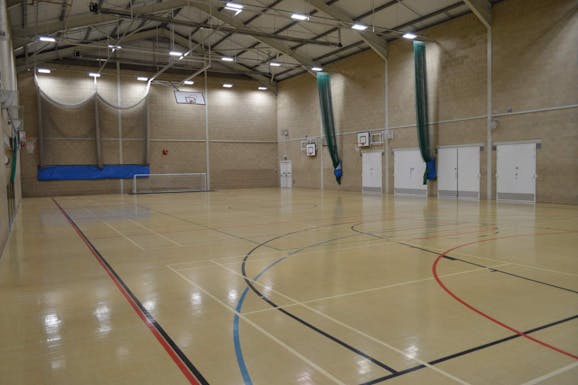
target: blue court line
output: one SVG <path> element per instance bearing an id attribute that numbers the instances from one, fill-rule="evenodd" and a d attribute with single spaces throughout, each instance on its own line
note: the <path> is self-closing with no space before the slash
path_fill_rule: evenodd
<path id="1" fill-rule="evenodd" d="M 302 319 L 282 308 L 256 289 L 252 283 L 247 277 L 245 265 L 249 256 L 259 247 L 271 241 L 297 232 L 282 235 L 266 241 L 252 249 L 245 257 L 242 266 L 242 273 L 248 287 L 244 290 L 238 302 L 234 319 L 234 326 L 233 328 L 235 349 L 238 365 L 246 385 L 252 385 L 252 383 L 244 360 L 240 341 L 239 330 L 239 314 L 249 289 L 255 292 L 260 298 L 279 311 L 305 326 L 329 339 L 343 347 L 357 354 L 378 366 L 393 374 L 398 372 L 396 370 L 347 343 L 322 330 L 310 323 Z M 314 243 L 293 251 L 285 256 L 279 258 L 267 266 L 257 274 L 252 281 L 255 282 L 265 273 L 273 267 L 288 258 L 301 252 L 306 249 L 342 239 L 352 237 L 348 235 Z"/>

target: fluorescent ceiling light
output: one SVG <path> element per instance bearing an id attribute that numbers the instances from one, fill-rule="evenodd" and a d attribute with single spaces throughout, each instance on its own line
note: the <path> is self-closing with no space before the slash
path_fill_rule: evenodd
<path id="1" fill-rule="evenodd" d="M 139 81 L 148 81 L 148 77 L 140 76 L 138 76 L 137 79 Z"/>
<path id="2" fill-rule="evenodd" d="M 319 72 L 323 70 L 323 68 L 321 67 L 312 67 L 311 70 L 315 72 Z"/>
<path id="3" fill-rule="evenodd" d="M 56 39 L 52 37 L 46 36 L 40 36 L 39 39 L 40 41 L 45 42 L 56 42 Z"/>
<path id="4" fill-rule="evenodd" d="M 46 74 L 50 74 L 51 72 L 51 70 L 47 68 L 38 68 L 37 71 L 39 73 Z"/>
<path id="5" fill-rule="evenodd" d="M 259 86 L 258 89 L 259 90 L 264 91 L 268 90 L 268 87 L 263 86 Z"/>
<path id="6" fill-rule="evenodd" d="M 108 44 L 108 48 L 114 50 L 112 51 L 117 50 L 123 49 L 122 48 L 122 46 L 118 45 L 114 45 L 110 44 L 109 46 Z"/>
<path id="7" fill-rule="evenodd" d="M 226 83 L 222 85 L 222 87 L 227 88 L 232 88 L 233 86 L 233 84 L 227 83 Z"/>
<path id="8" fill-rule="evenodd" d="M 101 74 L 97 73 L 89 73 L 89 76 L 94 78 L 98 78 L 101 77 Z"/>
<path id="9" fill-rule="evenodd" d="M 351 28 L 355 30 L 361 31 L 365 31 L 368 27 L 366 25 L 358 24 L 353 24 Z"/>
<path id="10" fill-rule="evenodd" d="M 190 80 L 185 80 L 183 83 L 183 84 L 188 85 L 193 85 L 194 83 L 194 81 Z"/>
<path id="11" fill-rule="evenodd" d="M 277 67 L 281 67 L 281 63 L 277 62 L 270 62 L 270 64 L 269 62 L 270 66 Z"/>
<path id="12" fill-rule="evenodd" d="M 412 40 L 416 38 L 418 36 L 412 33 L 408 32 L 409 33 L 406 33 L 402 36 L 403 38 Z"/>
<path id="13" fill-rule="evenodd" d="M 169 54 L 171 56 L 179 57 L 183 56 L 183 53 L 179 51 L 170 51 Z"/>
<path id="14" fill-rule="evenodd" d="M 241 13 L 244 7 L 242 4 L 235 3 L 231 2 L 227 2 L 229 3 L 226 3 L 225 9 L 235 12 L 235 16 L 236 16 L 240 13 Z"/>
<path id="15" fill-rule="evenodd" d="M 291 15 L 291 18 L 295 20 L 302 21 L 306 21 L 310 20 L 310 16 L 296 13 L 295 13 Z"/>
<path id="16" fill-rule="evenodd" d="M 222 57 L 221 60 L 227 62 L 233 62 L 234 60 L 234 58 L 230 57 Z"/>

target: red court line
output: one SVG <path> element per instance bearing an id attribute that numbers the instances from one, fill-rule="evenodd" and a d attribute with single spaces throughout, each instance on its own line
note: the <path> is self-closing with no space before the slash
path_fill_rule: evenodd
<path id="1" fill-rule="evenodd" d="M 578 356 L 561 349 L 529 335 L 506 324 L 491 316 L 470 304 L 458 296 L 445 285 L 440 278 L 437 271 L 437 267 L 440 261 L 449 253 L 457 249 L 474 244 L 501 239 L 521 237 L 533 235 L 552 235 L 568 233 L 574 233 L 574 231 L 564 231 L 562 232 L 553 233 L 529 234 L 524 234 L 500 237 L 496 237 L 487 239 L 473 241 L 459 245 L 444 251 L 437 257 L 432 266 L 432 271 L 435 279 L 441 288 L 457 301 L 471 310 L 486 318 L 496 324 L 527 339 L 545 347 L 574 359 L 578 361 Z"/>
<path id="2" fill-rule="evenodd" d="M 171 346 L 167 342 L 153 323 L 145 314 L 125 288 L 114 273 L 103 259 L 99 253 L 89 241 L 76 224 L 56 201 L 53 200 L 56 205 L 80 238 L 91 252 L 99 264 L 106 272 L 115 285 L 129 303 L 133 309 L 149 329 L 174 362 L 179 368 L 191 385 L 202 385 L 190 371 Z"/>

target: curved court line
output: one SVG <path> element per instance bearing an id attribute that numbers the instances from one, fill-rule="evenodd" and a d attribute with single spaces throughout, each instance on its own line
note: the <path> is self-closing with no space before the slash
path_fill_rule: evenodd
<path id="1" fill-rule="evenodd" d="M 354 353 L 359 355 L 369 361 L 391 373 L 395 373 L 396 370 L 340 339 L 328 333 L 279 306 L 274 302 L 269 299 L 251 284 L 257 281 L 260 277 L 276 265 L 290 257 L 310 248 L 329 243 L 338 240 L 353 237 L 350 235 L 317 242 L 298 249 L 274 261 L 264 268 L 251 281 L 246 274 L 245 265 L 250 253 L 245 258 L 242 265 L 242 276 L 245 282 L 248 286 L 243 292 L 237 304 L 233 327 L 234 335 L 234 344 L 239 368 L 245 381 L 245 385 L 253 385 L 245 363 L 240 340 L 239 329 L 239 313 L 241 312 L 244 301 L 249 290 L 250 289 L 261 299 L 274 308 L 305 326 L 329 339 Z M 278 236 L 277 239 L 283 236 Z"/>
<path id="2" fill-rule="evenodd" d="M 181 371 L 191 385 L 209 385 L 208 381 L 204 378 L 200 372 L 192 363 L 166 332 L 153 316 L 142 304 L 120 277 L 112 267 L 89 240 L 75 222 L 53 197 L 52 200 L 98 262 L 133 309 L 145 324 L 173 361 Z"/>
<path id="3" fill-rule="evenodd" d="M 527 339 L 545 347 L 574 359 L 578 361 L 578 356 L 531 336 L 523 332 L 500 321 L 465 301 L 448 288 L 439 277 L 437 269 L 439 262 L 450 252 L 470 245 L 497 240 L 529 236 L 546 235 L 556 235 L 566 233 L 573 233 L 573 231 L 563 231 L 565 232 L 534 234 L 523 234 L 485 239 L 464 243 L 444 251 L 436 258 L 432 266 L 432 272 L 435 279 L 439 286 L 448 294 L 457 301 L 469 309 L 498 325 Z"/>
<path id="4" fill-rule="evenodd" d="M 318 332 L 337 342 L 336 338 L 308 323 L 282 308 L 277 305 L 257 290 L 252 284 L 245 271 L 245 265 L 249 257 L 254 251 L 272 241 L 290 235 L 309 230 L 326 227 L 348 224 L 347 222 L 332 225 L 315 227 L 280 235 L 269 240 L 265 241 L 258 245 L 248 252 L 243 261 L 242 266 L 242 276 L 249 287 L 245 289 L 244 293 L 250 288 L 263 300 L 281 312 L 298 321 Z M 397 353 L 405 357 L 408 357 L 404 352 L 389 344 L 359 330 L 354 328 L 347 324 L 325 314 L 316 309 L 312 308 L 304 303 L 298 302 L 303 307 L 337 324 Z M 470 385 L 470 384 L 453 375 L 426 362 L 416 358 L 411 359 L 434 371 L 463 385 Z M 358 351 L 360 355 L 373 362 L 378 360 L 369 358 L 365 353 Z M 238 338 L 239 348 L 239 352 L 244 364 L 240 343 L 240 338 Z M 318 244 L 314 244 L 293 252 L 296 253 Z M 278 292 L 282 296 L 295 302 L 296 301 L 283 294 Z M 390 371 L 393 375 L 398 372 L 390 367 Z M 271 264 L 275 265 L 281 261 L 277 260 Z M 389 368 L 386 364 L 378 365 L 387 368 Z M 290 255 L 279 258 L 284 260 Z M 326 243 L 333 240 L 327 240 L 320 243 Z M 241 315 L 237 311 L 236 316 Z M 351 226 L 352 230 L 355 225 Z"/>

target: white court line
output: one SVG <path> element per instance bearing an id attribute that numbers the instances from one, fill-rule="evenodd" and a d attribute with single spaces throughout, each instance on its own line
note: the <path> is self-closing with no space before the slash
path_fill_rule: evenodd
<path id="1" fill-rule="evenodd" d="M 507 261 L 509 264 L 528 268 L 543 271 L 555 273 L 563 275 L 574 276 L 578 276 L 578 273 L 569 272 L 565 272 L 551 269 L 543 268 L 538 266 L 532 265 L 523 264 L 502 259 L 490 258 L 492 257 L 479 256 L 467 253 L 452 251 L 452 254 L 465 257 L 473 258 L 491 260 L 489 261 L 503 262 Z M 431 250 L 440 254 L 444 251 L 442 250 L 438 251 L 434 249 Z M 418 246 L 410 243 L 406 244 L 418 247 Z"/>
<path id="2" fill-rule="evenodd" d="M 430 277 L 421 279 L 401 282 L 384 286 L 350 292 L 336 295 L 332 296 L 322 297 L 315 299 L 305 301 L 302 303 L 311 303 L 319 301 L 328 300 L 344 297 L 367 293 L 395 287 L 398 287 L 412 284 L 417 283 L 429 281 L 433 281 L 436 279 L 434 277 Z M 481 268 L 479 268 L 441 275 L 440 278 L 450 277 L 482 271 L 494 268 L 499 267 L 510 265 L 510 263 L 503 263 L 499 264 Z"/>
<path id="3" fill-rule="evenodd" d="M 123 237 L 134 245 L 141 250 L 144 251 L 145 249 L 136 242 L 120 231 L 110 224 L 103 220 L 100 221 L 109 227 L 114 231 Z"/>
<path id="4" fill-rule="evenodd" d="M 347 385 L 341 381 L 330 373 L 319 366 L 273 335 L 265 330 L 242 314 L 235 310 L 205 289 L 185 276 L 180 272 L 169 267 L 174 273 L 187 282 L 201 291 L 228 310 L 235 314 L 241 319 L 269 338 L 271 339 L 309 365 L 335 383 L 341 385 Z"/>
<path id="5" fill-rule="evenodd" d="M 544 375 L 536 378 L 530 381 L 523 384 L 521 385 L 534 385 L 558 375 L 565 372 L 570 370 L 578 366 L 578 362 L 574 362 L 574 363 L 568 365 L 551 372 Z"/>
<path id="6" fill-rule="evenodd" d="M 280 306 L 280 308 L 284 308 L 294 306 L 301 304 L 308 304 L 326 300 L 328 300 L 361 294 L 397 287 L 423 282 L 435 280 L 435 278 L 431 277 L 415 280 L 401 282 L 384 286 L 350 292 L 339 294 L 333 296 L 321 297 L 304 301 L 300 303 L 291 304 Z M 440 276 L 440 278 L 445 278 L 465 274 L 482 271 L 493 268 L 509 265 L 509 263 L 504 263 L 502 264 L 494 265 L 487 268 L 478 268 L 454 273 L 450 273 Z M 242 313 L 247 315 L 269 311 L 277 309 L 275 308 L 269 308 L 246 312 Z"/>
<path id="7" fill-rule="evenodd" d="M 159 233 L 152 229 L 134 220 L 130 219 L 127 220 L 130 221 L 130 222 L 144 229 L 149 231 L 154 234 L 170 242 L 179 247 L 185 247 L 182 244 L 160 233 Z"/>
<path id="8" fill-rule="evenodd" d="M 405 357 L 427 367 L 452 380 L 463 385 L 472 385 L 467 382 L 445 371 L 419 359 L 410 357 L 403 351 L 391 345 L 357 329 L 322 312 L 288 296 L 273 289 L 271 291 L 288 300 L 309 310 L 310 311 L 315 313 L 326 319 L 331 321 L 340 326 L 364 337 Z M 212 262 L 226 270 L 231 272 L 257 285 L 264 286 L 261 282 L 253 280 L 216 262 Z"/>

